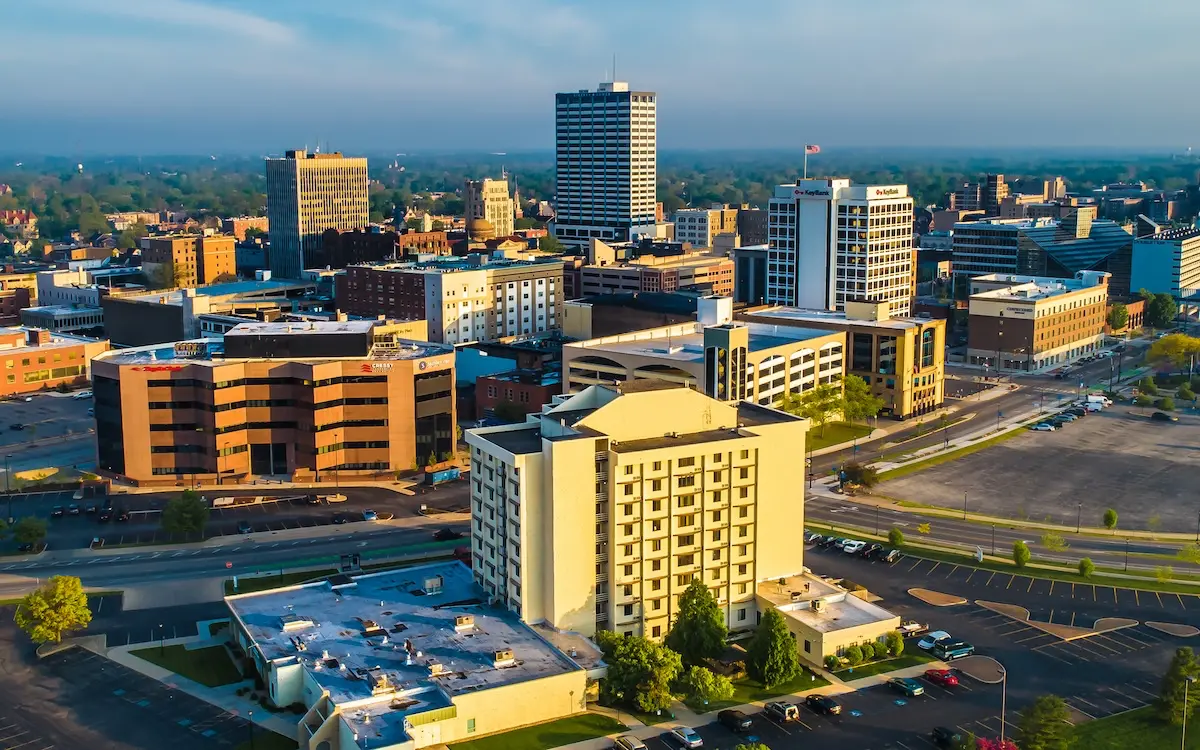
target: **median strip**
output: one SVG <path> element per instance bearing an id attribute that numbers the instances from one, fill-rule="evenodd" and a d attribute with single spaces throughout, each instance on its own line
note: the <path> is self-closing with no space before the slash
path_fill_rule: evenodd
<path id="1" fill-rule="evenodd" d="M 1136 626 L 1139 621 L 1125 618 L 1102 618 L 1097 620 L 1092 628 L 1085 628 L 1077 626 L 1055 624 L 1030 619 L 1030 612 L 1025 608 L 1015 605 L 977 600 L 976 604 L 985 609 L 1010 618 L 1068 642 L 1130 627 Z"/>

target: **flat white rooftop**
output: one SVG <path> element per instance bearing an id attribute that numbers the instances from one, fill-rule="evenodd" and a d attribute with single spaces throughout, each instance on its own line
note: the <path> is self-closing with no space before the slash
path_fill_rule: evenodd
<path id="1" fill-rule="evenodd" d="M 782 579 L 760 582 L 757 586 L 757 595 L 776 606 L 785 617 L 793 618 L 815 631 L 825 633 L 876 623 L 883 624 L 899 618 L 890 612 L 874 604 L 865 601 L 811 574 L 806 574 Z"/>
<path id="2" fill-rule="evenodd" d="M 797 323 L 813 323 L 855 325 L 900 330 L 904 330 L 930 323 L 929 319 L 906 317 L 894 317 L 881 320 L 873 320 L 849 318 L 845 311 L 834 311 L 783 306 L 779 306 L 758 310 L 749 310 L 745 314 L 757 318 L 772 318 Z"/>
<path id="3" fill-rule="evenodd" d="M 455 561 L 355 576 L 335 576 L 329 581 L 227 597 L 228 606 L 266 660 L 281 666 L 298 662 L 327 693 L 334 704 L 363 703 L 343 714 L 348 724 L 385 740 L 380 747 L 405 739 L 404 716 L 450 705 L 453 696 L 578 670 L 584 668 L 506 610 L 489 607 L 466 566 Z M 584 659 L 595 659 L 594 648 Z"/>
<path id="4" fill-rule="evenodd" d="M 347 321 L 301 321 L 245 322 L 226 332 L 225 336 L 293 334 L 301 335 L 351 333 L 369 333 L 378 322 L 374 320 L 349 320 Z"/>
<path id="5" fill-rule="evenodd" d="M 577 342 L 565 346 L 572 348 L 584 349 L 589 352 L 621 354 L 668 359 L 672 361 L 702 363 L 704 358 L 704 334 L 705 326 L 699 323 L 681 324 Z M 732 326 L 748 328 L 749 351 L 758 352 L 829 336 L 831 331 L 760 323 L 733 323 Z"/>

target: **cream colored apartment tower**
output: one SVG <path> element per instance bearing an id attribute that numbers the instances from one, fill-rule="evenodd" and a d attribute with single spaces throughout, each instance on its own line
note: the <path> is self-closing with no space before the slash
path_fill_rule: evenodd
<path id="1" fill-rule="evenodd" d="M 366 158 L 345 157 L 338 153 L 308 153 L 302 150 L 291 150 L 282 158 L 266 159 L 267 209 L 270 245 L 268 263 L 273 276 L 298 280 L 305 268 L 325 265 L 321 236 L 328 229 L 350 230 L 364 228 L 369 222 L 368 174 Z"/>
<path id="2" fill-rule="evenodd" d="M 654 381 L 637 381 L 616 386 L 593 386 L 575 395 L 561 396 L 524 424 L 469 430 L 465 437 L 471 449 L 472 565 L 476 578 L 493 600 L 518 613 L 523 620 L 590 635 L 601 629 L 659 638 L 665 636 L 676 613 L 678 597 L 695 577 L 701 579 L 716 595 L 732 631 L 756 627 L 755 583 L 801 572 L 803 565 L 803 460 L 808 421 L 759 405 L 722 403 L 681 385 Z"/>
<path id="3" fill-rule="evenodd" d="M 497 237 L 508 237 L 514 233 L 514 203 L 509 193 L 507 180 L 486 178 L 482 180 L 467 180 L 464 187 L 465 219 L 468 223 L 473 219 L 484 219 L 491 223 Z"/>

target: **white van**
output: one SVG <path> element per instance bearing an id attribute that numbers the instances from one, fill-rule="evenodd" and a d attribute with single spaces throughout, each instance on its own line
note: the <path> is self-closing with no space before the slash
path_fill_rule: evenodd
<path id="1" fill-rule="evenodd" d="M 1112 400 L 1101 394 L 1088 394 L 1086 398 L 1087 402 L 1092 403 L 1098 403 L 1105 407 L 1110 406 L 1113 404 Z"/>

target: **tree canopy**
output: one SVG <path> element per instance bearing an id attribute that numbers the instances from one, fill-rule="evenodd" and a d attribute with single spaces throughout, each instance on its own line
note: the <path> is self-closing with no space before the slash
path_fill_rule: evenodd
<path id="1" fill-rule="evenodd" d="M 1069 750 L 1072 740 L 1072 725 L 1067 707 L 1062 698 L 1052 695 L 1043 695 L 1038 698 L 1021 713 L 1018 721 L 1019 733 L 1019 746 L 1025 750 Z"/>
<path id="2" fill-rule="evenodd" d="M 1178 313 L 1178 305 L 1172 295 L 1168 293 L 1152 293 L 1142 288 L 1137 294 L 1145 301 L 1144 321 L 1146 325 L 1156 328 L 1162 328 L 1169 327 Z"/>
<path id="3" fill-rule="evenodd" d="M 184 490 L 178 498 L 171 499 L 163 510 L 161 522 L 164 531 L 170 534 L 186 535 L 202 533 L 208 520 L 209 512 L 208 503 L 192 490 Z"/>
<path id="4" fill-rule="evenodd" d="M 47 534 L 47 524 L 45 520 L 37 517 L 24 517 L 17 521 L 13 528 L 14 539 L 21 544 L 37 544 L 43 541 Z"/>
<path id="5" fill-rule="evenodd" d="M 747 670 L 750 676 L 768 688 L 787 682 L 795 678 L 800 672 L 800 664 L 796 644 L 781 613 L 776 608 L 769 608 L 763 613 L 758 627 L 748 646 Z"/>
<path id="6" fill-rule="evenodd" d="M 641 636 L 626 636 L 603 630 L 595 637 L 608 665 L 607 676 L 601 683 L 601 698 L 607 705 L 624 705 L 646 713 L 667 709 L 673 701 L 671 687 L 683 667 L 678 653 Z"/>
<path id="7" fill-rule="evenodd" d="M 858 420 L 864 421 L 877 415 L 884 405 L 884 400 L 874 395 L 871 390 L 871 386 L 862 378 L 857 376 L 850 376 L 843 379 L 843 403 L 842 410 L 844 419 L 851 422 Z"/>
<path id="8" fill-rule="evenodd" d="M 1118 302 L 1113 303 L 1107 314 L 1106 321 L 1112 331 L 1119 331 L 1125 328 L 1128 323 L 1129 318 L 1128 307 L 1123 303 Z"/>
<path id="9" fill-rule="evenodd" d="M 1182 372 L 1189 368 L 1195 359 L 1200 356 L 1200 338 L 1178 333 L 1173 333 L 1156 340 L 1147 351 L 1147 360 L 1162 365 L 1167 364 L 1172 365 Z"/>
<path id="10" fill-rule="evenodd" d="M 15 616 L 17 625 L 36 643 L 59 642 L 65 633 L 87 627 L 93 616 L 87 604 L 87 597 L 79 578 L 71 576 L 53 576 L 45 583 L 22 599 Z"/>
<path id="11" fill-rule="evenodd" d="M 798 396 L 785 393 L 781 405 L 782 410 L 809 419 L 818 429 L 822 435 L 825 423 L 843 411 L 844 403 L 841 382 L 821 384 Z"/>
<path id="12" fill-rule="evenodd" d="M 1156 707 L 1159 717 L 1173 725 L 1179 725 L 1192 718 L 1200 698 L 1200 685 L 1191 685 L 1185 690 L 1189 679 L 1195 680 L 1200 674 L 1200 666 L 1191 647 L 1182 647 L 1177 649 L 1160 685 L 1160 692 Z M 1187 697 L 1186 704 L 1184 699 L 1185 691 Z"/>
<path id="13" fill-rule="evenodd" d="M 679 598 L 678 611 L 675 620 L 665 639 L 665 644 L 680 655 L 685 665 L 700 665 L 707 659 L 719 656 L 724 647 L 727 630 L 724 615 L 713 594 L 701 580 L 694 578 Z"/>

